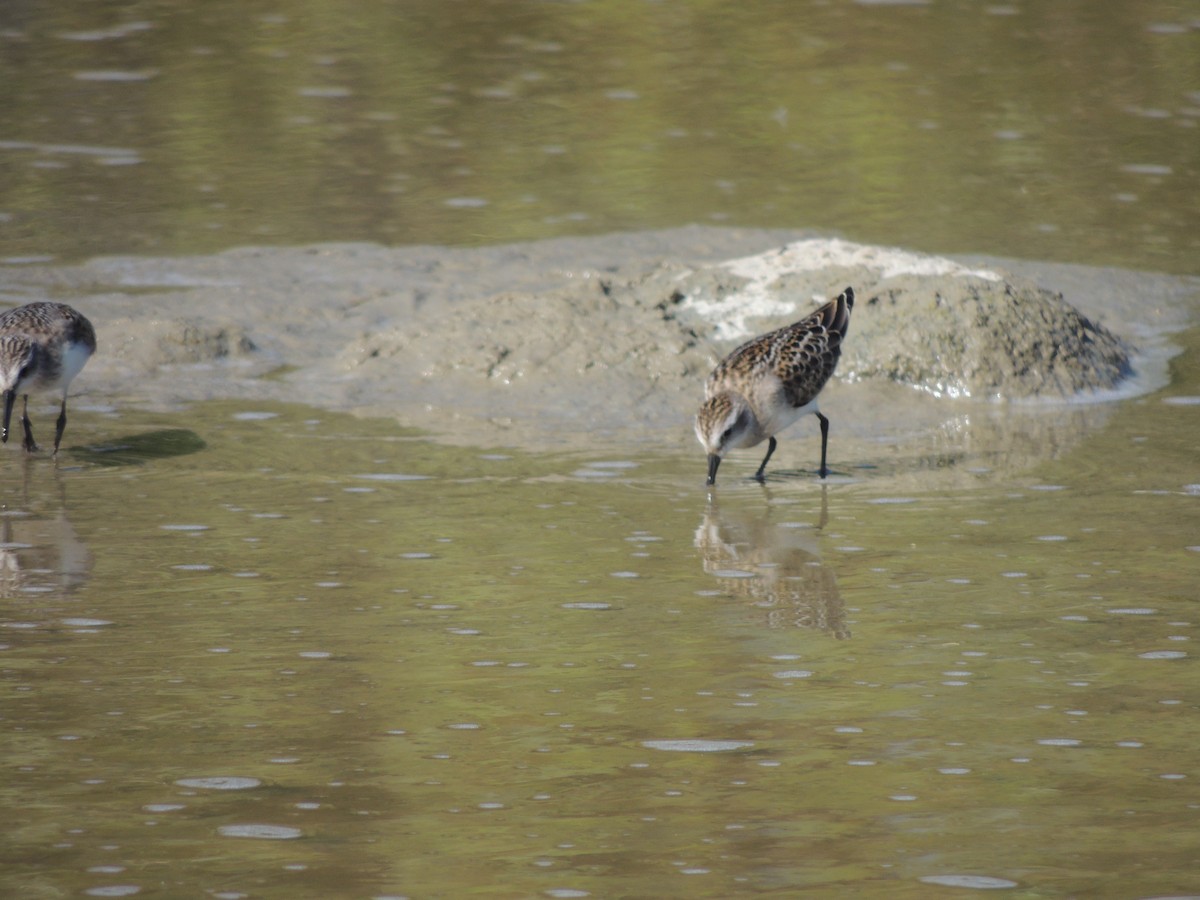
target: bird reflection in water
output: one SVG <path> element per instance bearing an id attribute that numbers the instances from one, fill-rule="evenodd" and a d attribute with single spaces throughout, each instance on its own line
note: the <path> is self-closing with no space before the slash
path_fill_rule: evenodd
<path id="1" fill-rule="evenodd" d="M 58 476 L 49 488 L 41 481 L 30 483 L 31 467 L 26 463 L 24 485 L 7 484 L 0 492 L 0 598 L 64 596 L 71 594 L 87 582 L 92 566 L 92 554 L 67 517 L 64 480 Z"/>
<path id="2" fill-rule="evenodd" d="M 820 560 L 817 539 L 827 520 L 827 496 L 822 486 L 820 521 L 815 527 L 796 522 L 775 521 L 777 510 L 794 508 L 768 505 L 764 511 L 741 508 L 734 510 L 722 509 L 715 498 L 711 496 L 693 542 L 702 555 L 705 572 L 717 579 L 722 589 L 761 611 L 768 628 L 790 627 L 816 629 L 841 640 L 851 637 L 834 570 Z"/>

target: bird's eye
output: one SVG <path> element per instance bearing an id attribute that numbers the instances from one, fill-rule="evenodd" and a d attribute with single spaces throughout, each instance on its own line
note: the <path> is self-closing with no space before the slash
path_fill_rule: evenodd
<path id="1" fill-rule="evenodd" d="M 723 433 L 721 437 L 721 442 L 723 443 L 727 441 L 731 436 L 733 431 L 732 427 L 726 429 Z"/>

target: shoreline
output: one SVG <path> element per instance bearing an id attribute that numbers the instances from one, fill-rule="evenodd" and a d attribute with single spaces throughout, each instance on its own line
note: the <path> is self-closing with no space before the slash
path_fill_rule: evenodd
<path id="1" fill-rule="evenodd" d="M 206 257 L 104 257 L 73 266 L 25 266 L 0 269 L 11 305 L 49 298 L 73 304 L 94 322 L 100 349 L 75 385 L 75 393 L 158 410 L 210 399 L 278 400 L 393 420 L 450 443 L 555 450 L 630 444 L 647 447 L 695 443 L 689 426 L 711 365 L 734 344 L 716 338 L 718 325 L 662 306 L 685 279 L 708 278 L 717 265 L 771 251 L 814 234 L 696 226 L 666 231 L 552 240 L 481 248 L 412 247 L 342 244 L 289 248 L 241 248 Z M 1103 397 L 1026 401 L 950 400 L 874 378 L 854 378 L 845 356 L 821 401 L 833 422 L 831 444 L 859 454 L 880 445 L 1004 444 L 1005 420 L 1019 417 L 1029 448 L 1018 453 L 1028 464 L 1046 446 L 1068 446 L 1106 417 Z M 1194 324 L 1200 311 L 1200 278 L 972 256 L 952 261 L 960 269 L 988 267 L 1054 292 L 1137 349 L 1141 382 L 1124 384 L 1107 399 L 1118 399 L 1165 384 L 1170 335 Z M 863 301 L 871 293 L 868 274 L 834 268 L 813 273 L 811 283 L 833 289 L 852 276 Z M 785 464 L 806 459 L 808 431 L 798 424 L 780 442 Z M 848 341 L 863 336 L 870 309 L 858 307 Z M 750 329 L 759 333 L 790 319 L 749 318 Z M 945 273 L 923 276 L 922 288 L 945 290 Z M 790 288 L 796 298 L 822 290 L 807 283 Z"/>

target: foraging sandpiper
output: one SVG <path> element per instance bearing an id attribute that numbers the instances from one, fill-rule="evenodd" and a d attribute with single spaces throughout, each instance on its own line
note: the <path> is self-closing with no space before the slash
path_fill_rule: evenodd
<path id="1" fill-rule="evenodd" d="M 729 450 L 756 445 L 769 439 L 768 450 L 754 478 L 762 483 L 767 462 L 777 447 L 776 434 L 806 413 L 815 413 L 821 424 L 821 479 L 827 476 L 826 455 L 829 420 L 817 408 L 817 396 L 831 376 L 838 361 L 854 302 L 854 290 L 848 286 L 839 296 L 800 321 L 758 337 L 737 348 L 718 364 L 705 383 L 705 400 L 695 418 L 695 432 L 708 454 L 708 485 L 714 484 L 720 460 Z"/>
<path id="2" fill-rule="evenodd" d="M 0 389 L 3 393 L 3 424 L 0 441 L 6 443 L 15 399 L 19 393 L 23 399 L 22 423 L 24 432 L 23 447 L 28 453 L 37 451 L 27 410 L 29 391 L 56 391 L 61 393 L 61 410 L 57 420 L 54 450 L 57 454 L 66 423 L 66 396 L 69 385 L 95 351 L 96 341 L 93 326 L 85 317 L 68 305 L 55 302 L 35 302 L 0 313 Z"/>

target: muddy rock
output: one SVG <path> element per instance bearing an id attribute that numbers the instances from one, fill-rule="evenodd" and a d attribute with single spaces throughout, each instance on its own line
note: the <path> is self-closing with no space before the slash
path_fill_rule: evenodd
<path id="1" fill-rule="evenodd" d="M 830 240 L 807 240 L 752 257 L 732 261 L 689 274 L 680 282 L 683 315 L 701 327 L 710 326 L 715 341 L 727 349 L 748 337 L 794 321 L 849 284 L 858 296 L 838 373 L 843 380 L 887 379 L 940 396 L 1012 399 L 1040 397 L 1061 399 L 1113 390 L 1133 373 L 1132 344 L 1078 312 L 1062 295 L 997 269 L 970 268 L 945 259 Z"/>

